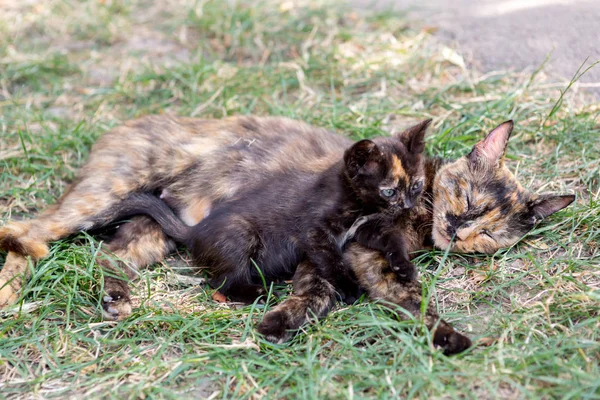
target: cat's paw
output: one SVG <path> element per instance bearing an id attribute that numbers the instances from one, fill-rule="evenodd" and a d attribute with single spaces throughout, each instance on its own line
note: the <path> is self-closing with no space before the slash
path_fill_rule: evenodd
<path id="1" fill-rule="evenodd" d="M 124 293 L 115 291 L 111 291 L 102 297 L 103 316 L 105 320 L 119 321 L 128 317 L 132 312 L 132 307 L 130 297 Z"/>
<path id="2" fill-rule="evenodd" d="M 472 343 L 470 339 L 464 335 L 456 331 L 447 324 L 444 323 L 436 328 L 433 339 L 433 344 L 443 350 L 444 355 L 451 355 L 460 353 L 471 347 Z"/>
<path id="3" fill-rule="evenodd" d="M 387 258 L 391 269 L 400 280 L 405 282 L 410 281 L 417 279 L 417 270 L 413 263 L 409 260 L 402 256 L 394 253 L 388 253 Z"/>
<path id="4" fill-rule="evenodd" d="M 268 341 L 276 344 L 280 344 L 285 342 L 292 338 L 294 331 L 289 328 L 289 322 L 286 313 L 276 310 L 267 313 L 257 327 L 257 331 Z"/>

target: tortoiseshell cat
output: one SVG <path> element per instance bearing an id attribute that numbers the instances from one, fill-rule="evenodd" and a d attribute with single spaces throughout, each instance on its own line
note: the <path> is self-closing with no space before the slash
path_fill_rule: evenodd
<path id="1" fill-rule="evenodd" d="M 93 148 L 87 163 L 69 189 L 55 204 L 33 220 L 9 223 L 0 230 L 0 248 L 10 250 L 0 274 L 0 306 L 13 304 L 28 272 L 27 257 L 35 262 L 48 254 L 48 243 L 86 229 L 103 220 L 111 220 L 111 208 L 135 191 L 167 190 L 180 217 L 189 225 L 194 225 L 206 216 L 216 202 L 230 199 L 242 190 L 248 190 L 279 171 L 291 168 L 301 171 L 323 171 L 332 165 L 352 143 L 349 139 L 300 122 L 281 118 L 234 117 L 221 120 L 204 120 L 163 116 L 149 116 L 123 124 L 102 136 Z M 501 125 L 475 146 L 470 155 L 452 161 L 430 158 L 425 160 L 426 179 L 421 198 L 401 226 L 410 252 L 432 244 L 439 248 L 463 252 L 481 251 L 490 253 L 514 243 L 537 221 L 570 204 L 575 196 L 538 196 L 523 189 L 502 162 L 505 147 L 512 128 L 511 122 Z M 123 274 L 132 280 L 137 276 L 136 269 L 159 261 L 174 249 L 174 242 L 166 237 L 158 224 L 148 217 L 141 216 L 121 225 L 114 238 L 104 248 L 118 257 Z M 420 284 L 414 280 L 412 286 L 399 281 L 388 270 L 387 260 L 379 253 L 352 244 L 345 253 L 345 258 L 355 272 L 359 281 L 372 298 L 380 298 L 399 305 L 420 317 Z M 104 309 L 113 319 L 123 319 L 132 312 L 126 280 L 106 276 L 105 285 Z M 430 304 L 423 318 L 430 329 L 435 328 L 436 343 L 449 352 L 457 352 L 469 344 L 440 318 Z M 283 302 L 267 314 L 265 319 L 288 312 Z M 296 292 L 285 303 L 290 304 L 303 298 L 302 284 L 298 284 Z M 105 268 L 116 268 L 107 259 L 99 259 Z M 468 209 L 470 203 L 476 204 L 477 214 Z M 454 241 L 450 241 L 452 229 L 457 229 Z M 464 222 L 457 227 L 457 217 Z"/>

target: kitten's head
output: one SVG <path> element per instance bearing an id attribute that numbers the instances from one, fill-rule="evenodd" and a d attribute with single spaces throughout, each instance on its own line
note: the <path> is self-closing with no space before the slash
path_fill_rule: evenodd
<path id="1" fill-rule="evenodd" d="M 542 196 L 534 194 L 522 187 L 504 164 L 504 156 L 507 143 L 513 128 L 513 121 L 507 121 L 497 127 L 475 146 L 469 154 L 453 162 L 443 166 L 436 175 L 433 189 L 434 211 L 432 236 L 436 247 L 459 252 L 473 252 L 492 253 L 499 249 L 513 245 L 530 230 L 537 222 L 572 203 L 576 196 L 570 195 L 558 196 L 548 195 Z"/>
<path id="2" fill-rule="evenodd" d="M 389 137 L 379 137 L 372 140 L 362 140 L 356 143 L 345 152 L 344 159 L 347 176 L 355 193 L 364 203 L 375 207 L 381 211 L 393 213 L 413 207 L 424 186 L 424 173 L 422 155 L 424 148 L 424 135 L 431 120 L 427 120 L 402 132 Z"/>

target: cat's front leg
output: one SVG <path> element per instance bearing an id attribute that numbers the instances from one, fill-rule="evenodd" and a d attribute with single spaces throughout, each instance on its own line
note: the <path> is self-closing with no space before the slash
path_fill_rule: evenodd
<path id="1" fill-rule="evenodd" d="M 438 315 L 435 304 L 431 300 L 424 306 L 423 290 L 422 285 L 418 280 L 404 281 L 398 279 L 397 275 L 389 270 L 387 260 L 377 251 L 364 247 L 357 243 L 353 243 L 344 251 L 344 259 L 349 268 L 353 270 L 361 286 L 365 288 L 370 298 L 377 300 L 383 300 L 385 305 L 393 309 L 398 305 L 404 312 L 398 312 L 398 316 L 404 319 L 407 318 L 405 312 L 412 314 L 415 318 L 423 321 L 425 325 L 432 333 L 433 345 L 442 349 L 446 355 L 459 353 L 469 348 L 472 344 L 469 338 L 456 330 Z"/>

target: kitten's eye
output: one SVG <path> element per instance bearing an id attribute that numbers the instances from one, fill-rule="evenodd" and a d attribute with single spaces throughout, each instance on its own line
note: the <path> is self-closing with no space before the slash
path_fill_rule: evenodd
<path id="1" fill-rule="evenodd" d="M 484 235 L 492 239 L 493 239 L 492 235 L 491 234 L 488 230 L 484 229 L 485 230 L 480 231 L 480 235 Z"/>
<path id="2" fill-rule="evenodd" d="M 472 204 L 471 201 L 470 196 L 467 195 L 466 198 L 467 206 L 467 210 L 469 210 L 472 208 Z"/>
<path id="3" fill-rule="evenodd" d="M 423 182 L 421 181 L 417 181 L 412 185 L 411 190 L 412 192 L 416 192 L 416 191 L 420 190 L 423 184 Z"/>
<path id="4" fill-rule="evenodd" d="M 383 197 L 393 197 L 396 192 L 396 190 L 394 189 L 382 189 L 381 192 L 380 192 Z"/>

